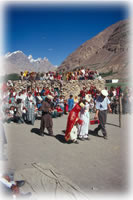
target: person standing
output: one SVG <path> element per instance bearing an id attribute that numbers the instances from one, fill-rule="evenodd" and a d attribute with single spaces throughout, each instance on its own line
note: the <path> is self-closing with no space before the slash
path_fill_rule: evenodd
<path id="1" fill-rule="evenodd" d="M 84 140 L 89 140 L 89 127 L 90 121 L 89 106 L 89 97 L 87 94 L 85 97 L 85 104 L 84 108 L 81 109 L 80 116 L 80 120 L 84 121 L 83 122 L 81 126 L 80 124 L 78 128 L 79 135 L 79 137 L 78 135 L 79 139 L 83 141 Z"/>
<path id="2" fill-rule="evenodd" d="M 108 96 L 108 91 L 104 89 L 104 90 L 101 91 L 101 95 L 97 98 L 96 103 L 96 115 L 95 113 L 94 119 L 98 119 L 99 117 L 100 124 L 98 126 L 94 131 L 98 136 L 98 131 L 101 130 L 103 135 L 104 140 L 105 139 L 109 139 L 107 137 L 107 132 L 105 127 L 107 118 L 107 111 L 109 108 L 109 112 L 112 112 L 110 105 L 110 102 L 107 96 Z"/>
<path id="3" fill-rule="evenodd" d="M 61 95 L 59 99 L 59 102 L 58 103 L 61 108 L 63 111 L 64 114 L 64 99 L 62 95 Z"/>
<path id="4" fill-rule="evenodd" d="M 85 105 L 81 102 L 79 102 L 79 104 L 78 102 L 70 112 L 68 116 L 67 123 L 67 125 L 65 135 L 65 139 L 67 142 L 71 140 L 73 141 L 71 142 L 78 144 L 77 139 L 77 130 L 74 130 L 76 136 L 75 137 L 71 137 L 71 133 L 73 133 L 73 127 L 74 129 L 77 127 L 74 127 L 78 125 L 76 124 L 82 124 L 82 122 L 79 118 L 79 113 L 84 106 Z"/>
<path id="5" fill-rule="evenodd" d="M 53 136 L 53 123 L 51 113 L 51 100 L 54 98 L 50 95 L 49 95 L 44 99 L 46 100 L 42 102 L 41 111 L 42 109 L 42 114 L 40 128 L 40 135 L 43 136 L 44 136 L 44 129 L 47 128 L 49 135 Z"/>
<path id="6" fill-rule="evenodd" d="M 26 112 L 27 120 L 29 123 L 30 121 L 32 125 L 34 125 L 35 119 L 35 113 L 34 112 L 35 108 L 34 108 L 36 104 L 35 98 L 33 97 L 31 92 L 29 92 L 27 98 L 26 97 L 24 104 L 25 104 Z"/>
<path id="7" fill-rule="evenodd" d="M 74 102 L 73 95 L 70 95 L 69 99 L 68 100 L 68 112 L 70 112 L 74 106 Z"/>
<path id="8" fill-rule="evenodd" d="M 78 103 L 79 99 L 78 101 L 78 96 L 75 96 L 74 99 L 74 106 Z"/>

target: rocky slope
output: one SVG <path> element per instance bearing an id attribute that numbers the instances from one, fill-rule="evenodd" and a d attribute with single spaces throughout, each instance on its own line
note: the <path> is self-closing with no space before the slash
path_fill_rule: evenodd
<path id="1" fill-rule="evenodd" d="M 75 69 L 82 66 L 93 70 L 97 70 L 101 73 L 105 73 L 112 72 L 110 76 L 106 77 L 109 78 L 127 78 L 128 76 L 128 60 L 129 44 L 128 40 L 129 30 L 129 24 L 128 20 L 124 20 L 116 23 L 107 28 L 103 31 L 91 39 L 87 41 L 83 44 L 74 52 L 67 57 L 62 63 L 59 67 L 58 70 L 62 71 L 66 71 Z"/>

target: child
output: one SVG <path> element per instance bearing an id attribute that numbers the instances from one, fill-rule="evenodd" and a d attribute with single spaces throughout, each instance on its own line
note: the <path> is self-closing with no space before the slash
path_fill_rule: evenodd
<path id="1" fill-rule="evenodd" d="M 74 98 L 74 107 L 78 102 L 78 97 L 76 95 Z"/>
<path id="2" fill-rule="evenodd" d="M 58 104 L 56 108 L 57 112 L 57 116 L 61 117 L 62 114 L 63 116 L 63 111 L 59 105 Z"/>
<path id="3" fill-rule="evenodd" d="M 90 105 L 89 109 L 90 113 L 94 111 L 94 103 L 93 99 L 91 99 L 89 105 Z"/>
<path id="4" fill-rule="evenodd" d="M 7 118 L 5 119 L 7 119 L 7 123 L 11 123 L 9 122 L 14 121 L 14 106 L 11 106 L 8 111 L 8 108 L 6 111 Z"/>
<path id="5" fill-rule="evenodd" d="M 74 102 L 73 95 L 70 95 L 70 98 L 68 100 L 68 111 L 70 112 L 72 109 L 74 105 Z"/>

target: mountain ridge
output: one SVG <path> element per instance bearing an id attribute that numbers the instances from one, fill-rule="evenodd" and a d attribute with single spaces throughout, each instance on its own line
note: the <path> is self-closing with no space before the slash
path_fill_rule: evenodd
<path id="1" fill-rule="evenodd" d="M 18 50 L 11 53 L 9 51 L 3 58 L 4 73 L 7 74 L 14 73 L 20 73 L 22 71 L 29 70 L 27 71 L 42 72 L 47 72 L 51 70 L 52 71 L 56 69 L 56 66 L 52 65 L 46 57 L 42 58 L 33 59 L 32 55 L 26 56 L 22 51 Z"/>
<path id="2" fill-rule="evenodd" d="M 59 71 L 66 71 L 73 70 L 79 67 L 83 67 L 92 69 L 93 70 L 97 70 L 101 73 L 110 71 L 115 72 L 112 77 L 115 78 L 126 77 L 124 72 L 123 74 L 122 70 L 127 71 L 128 61 L 128 57 L 129 43 L 128 41 L 129 25 L 127 18 L 126 20 L 122 20 L 108 27 L 89 40 L 88 40 L 81 45 L 64 60 L 58 68 Z M 118 71 L 122 68 L 121 72 Z"/>

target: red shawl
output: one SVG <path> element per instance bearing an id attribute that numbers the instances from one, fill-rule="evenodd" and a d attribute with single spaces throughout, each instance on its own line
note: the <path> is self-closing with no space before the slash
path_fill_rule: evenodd
<path id="1" fill-rule="evenodd" d="M 74 108 L 70 111 L 67 122 L 67 126 L 65 134 L 65 139 L 67 142 L 70 138 L 70 133 L 73 127 L 76 122 L 80 123 L 81 122 L 77 120 L 80 119 L 78 117 L 79 111 L 80 113 L 81 107 L 80 108 L 79 104 L 76 104 Z"/>

